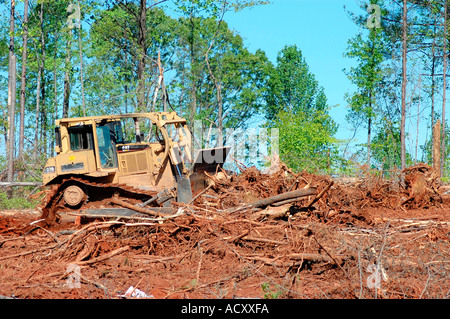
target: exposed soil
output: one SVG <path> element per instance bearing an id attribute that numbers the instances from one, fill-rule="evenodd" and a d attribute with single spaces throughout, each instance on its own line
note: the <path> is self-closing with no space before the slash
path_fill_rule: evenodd
<path id="1" fill-rule="evenodd" d="M 242 297 L 265 298 L 448 298 L 450 294 L 450 196 L 445 194 L 447 188 L 439 183 L 431 168 L 422 164 L 405 171 L 405 189 L 398 183 L 371 176 L 350 182 L 307 173 L 293 174 L 283 166 L 273 174 L 263 174 L 254 168 L 248 168 L 236 176 L 228 176 L 224 171 L 212 176 L 210 186 L 189 205 L 177 204 L 178 213 L 161 220 L 150 219 L 92 220 L 77 223 L 69 215 L 54 227 L 44 227 L 42 223 L 31 223 L 41 218 L 37 211 L 0 212 L 0 296 L 20 298 L 120 298 L 131 285 L 153 298 L 237 298 Z M 252 205 L 257 200 L 312 186 L 318 191 L 314 195 L 255 209 Z"/>

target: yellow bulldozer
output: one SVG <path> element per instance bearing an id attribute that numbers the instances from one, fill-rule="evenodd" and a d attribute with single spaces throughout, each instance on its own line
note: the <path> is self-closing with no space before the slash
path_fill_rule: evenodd
<path id="1" fill-rule="evenodd" d="M 206 186 L 206 172 L 213 173 L 222 168 L 230 148 L 225 146 L 192 151 L 192 136 L 185 119 L 172 112 L 152 112 L 70 118 L 56 120 L 55 135 L 55 148 L 56 156 L 48 159 L 43 171 L 43 184 L 52 187 L 41 208 L 43 217 L 49 226 L 60 220 L 59 211 L 76 211 L 80 214 L 98 214 L 100 208 L 102 217 L 106 213 L 119 217 L 125 211 L 116 209 L 111 214 L 110 204 L 119 202 L 162 213 L 170 211 L 172 201 L 187 203 Z M 128 215 L 136 213 L 133 209 Z"/>

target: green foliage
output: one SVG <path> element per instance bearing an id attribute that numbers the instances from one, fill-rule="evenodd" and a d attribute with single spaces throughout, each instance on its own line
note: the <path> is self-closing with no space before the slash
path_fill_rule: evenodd
<path id="1" fill-rule="evenodd" d="M 278 299 L 283 296 L 283 292 L 281 289 L 273 290 L 273 289 L 270 283 L 266 282 L 261 285 L 261 288 L 264 293 L 264 299 Z"/>
<path id="2" fill-rule="evenodd" d="M 147 68 L 145 84 L 147 111 L 153 111 L 153 98 L 159 73 L 156 63 L 159 52 L 162 66 L 165 71 L 165 85 L 170 99 L 170 105 L 189 120 L 200 119 L 218 123 L 218 100 L 217 83 L 221 88 L 220 96 L 223 107 L 223 127 L 233 127 L 244 126 L 245 120 L 258 112 L 263 102 L 262 93 L 265 89 L 270 64 L 264 52 L 259 50 L 254 55 L 245 48 L 242 37 L 229 29 L 226 23 L 218 18 L 225 3 L 212 1 L 175 1 L 178 10 L 182 15 L 177 19 L 169 17 L 161 8 L 155 7 L 147 11 L 147 29 L 146 42 Z M 137 104 L 136 93 L 138 86 L 137 70 L 141 51 L 137 42 L 138 26 L 136 19 L 138 6 L 132 3 L 114 5 L 108 9 L 98 12 L 90 31 L 90 41 L 89 58 L 94 62 L 87 65 L 86 90 L 91 114 L 107 110 L 114 113 L 135 111 Z M 162 110 L 161 93 L 157 100 L 156 110 Z M 211 70 L 207 69 L 206 54 Z"/>
<path id="3" fill-rule="evenodd" d="M 384 71 L 382 65 L 384 58 L 385 49 L 381 31 L 376 28 L 370 30 L 366 40 L 361 33 L 349 40 L 347 50 L 344 56 L 357 60 L 357 67 L 351 67 L 347 74 L 349 78 L 357 87 L 357 91 L 352 95 L 347 98 L 352 112 L 352 116 L 359 117 L 366 119 L 375 117 L 377 113 L 376 108 L 376 98 L 383 80 Z"/>
<path id="4" fill-rule="evenodd" d="M 229 128 L 245 127 L 247 119 L 259 112 L 264 102 L 263 95 L 266 89 L 271 65 L 263 51 L 259 50 L 251 54 L 244 45 L 242 37 L 230 30 L 224 21 L 218 21 L 212 18 L 191 17 L 187 18 L 181 17 L 179 21 L 179 29 L 176 54 L 172 62 L 177 73 L 170 86 L 173 95 L 179 102 L 178 108 L 183 111 L 183 115 L 192 121 L 196 119 L 211 121 L 218 124 L 218 113 L 219 95 L 217 85 L 221 87 L 220 96 L 223 109 L 221 114 L 227 114 L 223 120 L 223 128 Z M 208 59 L 210 70 L 207 65 L 206 54 Z"/>
<path id="5" fill-rule="evenodd" d="M 325 95 L 322 88 L 320 88 L 314 76 L 310 71 L 300 49 L 295 45 L 287 45 L 278 53 L 277 60 L 277 64 L 271 75 L 269 82 L 269 87 L 266 98 L 267 103 L 266 116 L 269 121 L 273 120 L 281 110 L 292 112 L 294 114 L 301 112 L 307 113 L 316 110 L 324 110 L 327 108 Z"/>
<path id="6" fill-rule="evenodd" d="M 336 133 L 336 126 L 332 127 L 327 127 L 327 123 L 331 123 L 332 121 L 329 115 L 324 111 L 317 111 L 311 119 L 311 115 L 303 112 L 295 114 L 287 111 L 280 111 L 277 116 L 273 125 L 279 129 L 279 147 L 280 157 L 286 165 L 295 171 L 300 171 L 305 169 L 309 171 L 315 172 L 319 171 L 324 172 L 331 172 L 333 167 L 337 164 L 338 155 L 337 146 L 338 140 L 332 136 Z"/>
<path id="7" fill-rule="evenodd" d="M 137 5 L 130 3 L 125 6 L 121 5 L 116 5 L 109 9 L 99 12 L 90 30 L 90 49 L 87 57 L 93 61 L 86 67 L 86 85 L 90 114 L 101 112 L 123 113 L 134 112 L 137 107 L 136 93 L 138 85 L 138 64 L 142 54 L 138 41 L 138 23 L 136 18 L 138 11 Z M 147 29 L 145 48 L 148 63 L 145 81 L 145 90 L 151 93 L 154 89 L 154 83 L 158 73 L 155 63 L 159 52 L 161 56 L 162 63 L 165 68 L 171 67 L 167 57 L 175 52 L 174 41 L 177 30 L 177 22 L 165 14 L 163 10 L 157 7 L 147 11 L 146 23 Z M 149 108 L 140 111 L 150 111 L 151 103 L 151 96 L 146 94 L 145 103 Z"/>
<path id="8" fill-rule="evenodd" d="M 373 158 L 378 164 L 381 169 L 385 171 L 389 171 L 395 169 L 399 169 L 401 165 L 400 144 L 401 144 L 400 135 L 400 129 L 398 123 L 394 124 L 387 124 L 383 126 L 379 129 L 377 133 L 372 140 L 371 145 L 371 150 Z"/>
<path id="9" fill-rule="evenodd" d="M 385 72 L 383 66 L 384 59 L 387 49 L 382 32 L 382 28 L 370 28 L 367 34 L 360 33 L 348 41 L 348 46 L 344 56 L 356 60 L 358 66 L 352 67 L 348 71 L 344 70 L 348 77 L 356 87 L 356 92 L 346 95 L 346 99 L 349 104 L 349 112 L 346 119 L 355 126 L 362 122 L 366 126 L 369 132 L 379 112 L 377 100 L 382 89 L 384 76 Z"/>
<path id="10" fill-rule="evenodd" d="M 80 1 L 81 28 L 70 28 L 67 22 L 70 14 L 67 9 L 70 2 L 59 0 L 39 1 L 30 1 L 27 27 L 28 31 L 26 71 L 25 130 L 25 154 L 33 155 L 28 163 L 36 163 L 37 171 L 49 156 L 53 155 L 53 131 L 55 119 L 59 118 L 67 108 L 69 117 L 82 116 L 81 79 L 82 74 L 87 115 L 126 113 L 137 111 L 159 111 L 163 109 L 162 97 L 163 87 L 159 87 L 155 108 L 152 97 L 158 86 L 159 69 L 157 63 L 159 53 L 164 71 L 164 84 L 169 96 L 167 110 L 174 109 L 190 120 L 195 118 L 202 119 L 208 125 L 212 122 L 217 125 L 219 96 L 222 104 L 223 128 L 245 127 L 247 120 L 260 112 L 265 102 L 264 95 L 272 66 L 263 51 L 249 52 L 241 36 L 231 30 L 223 19 L 223 14 L 263 4 L 268 2 L 251 0 L 215 1 L 208 0 L 174 1 L 176 15 L 170 16 L 163 6 L 168 3 L 147 3 L 145 22 L 145 41 L 139 42 L 140 10 L 139 1 Z M 0 26 L 0 83 L 7 89 L 9 19 L 1 19 Z M 16 9 L 15 47 L 18 74 L 25 63 L 22 59 L 22 36 L 25 30 L 22 2 Z M 0 131 L 3 147 L 7 126 L 6 90 L 3 90 L 0 102 Z M 142 80 L 137 72 L 143 56 L 145 60 L 143 75 L 145 107 L 138 109 L 137 93 Z M 20 87 L 19 75 L 16 95 L 19 102 Z M 81 61 L 83 62 L 83 73 L 81 74 Z M 210 69 L 205 65 L 208 58 Z"/>

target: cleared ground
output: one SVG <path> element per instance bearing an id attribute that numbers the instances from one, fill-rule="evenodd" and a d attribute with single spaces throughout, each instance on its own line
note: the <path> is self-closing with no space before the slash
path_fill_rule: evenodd
<path id="1" fill-rule="evenodd" d="M 0 296 L 20 298 L 120 298 L 131 285 L 153 298 L 235 298 L 242 297 L 265 298 L 448 298 L 450 294 L 450 197 L 428 167 L 419 165 L 406 173 L 406 188 L 399 187 L 398 183 L 371 176 L 345 181 L 306 173 L 292 174 L 285 167 L 269 176 L 249 167 L 237 176 L 217 175 L 212 178 L 211 186 L 190 205 L 179 204 L 177 214 L 163 219 L 82 220 L 78 223 L 69 215 L 61 223 L 48 229 L 39 222 L 39 211 L 0 211 Z M 317 194 L 256 208 L 253 204 L 261 199 L 314 186 Z"/>

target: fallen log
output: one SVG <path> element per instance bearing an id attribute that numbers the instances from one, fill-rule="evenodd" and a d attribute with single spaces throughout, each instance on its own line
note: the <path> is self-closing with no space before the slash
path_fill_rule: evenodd
<path id="1" fill-rule="evenodd" d="M 313 253 L 294 253 L 287 256 L 289 259 L 300 260 L 304 260 L 312 262 L 328 262 L 333 264 L 337 263 L 342 262 L 338 257 L 338 259 L 330 257 L 329 255 Z"/>
<path id="2" fill-rule="evenodd" d="M 341 262 L 341 260 L 335 260 L 326 255 L 314 253 L 295 253 L 285 256 L 279 256 L 275 258 L 270 258 L 259 256 L 243 256 L 244 258 L 256 261 L 260 261 L 268 265 L 279 266 L 283 267 L 284 266 L 290 266 L 302 264 L 304 262 L 318 263 L 323 262 L 327 262 L 332 264 L 336 264 L 337 262 Z M 286 262 L 278 261 L 285 258 L 291 261 Z M 298 262 L 293 264 L 293 261 L 297 261 Z"/>
<path id="3" fill-rule="evenodd" d="M 40 186 L 44 185 L 40 182 L 0 182 L 0 187 L 17 187 L 34 186 Z"/>
<path id="4" fill-rule="evenodd" d="M 86 209 L 81 211 L 77 213 L 68 212 L 67 215 L 74 216 L 79 216 L 85 218 L 97 219 L 102 218 L 119 218 L 124 219 L 149 220 L 155 220 L 155 217 L 150 217 L 146 214 L 139 213 L 133 210 L 125 208 L 101 208 L 99 209 Z"/>
<path id="5" fill-rule="evenodd" d="M 292 199 L 297 198 L 299 198 L 316 194 L 316 188 L 314 187 L 310 187 L 308 188 L 299 189 L 297 190 L 288 192 L 270 197 L 266 198 L 250 203 L 250 207 L 257 208 L 267 206 L 275 203 Z"/>

